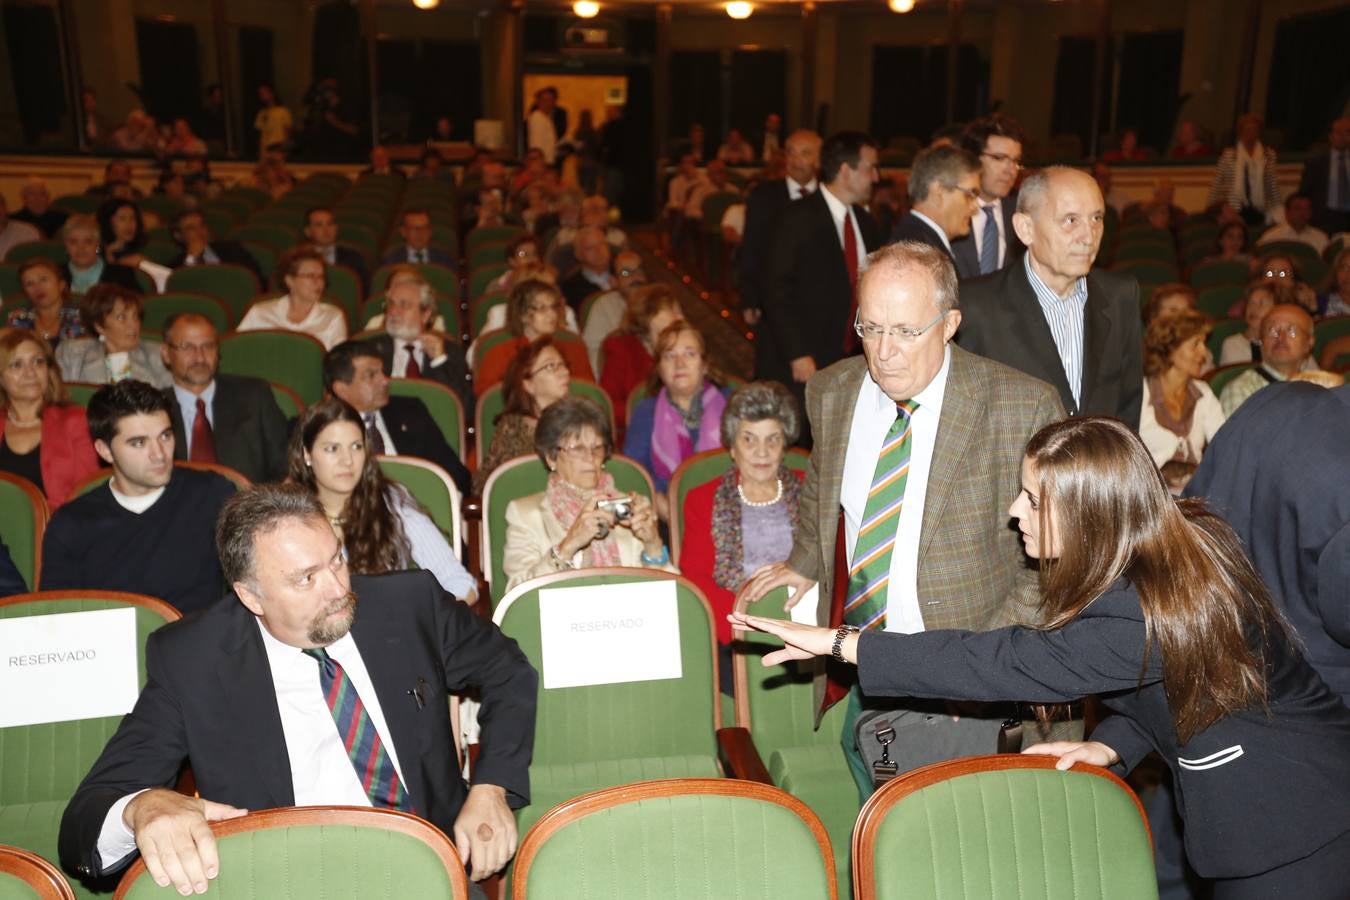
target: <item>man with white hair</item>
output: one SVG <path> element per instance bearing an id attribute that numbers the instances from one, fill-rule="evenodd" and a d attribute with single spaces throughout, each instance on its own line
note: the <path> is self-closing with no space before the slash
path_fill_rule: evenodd
<path id="1" fill-rule="evenodd" d="M 1087 173 L 1054 165 L 1029 177 L 1022 185 L 1013 222 L 1018 238 L 1028 247 L 1023 259 L 989 276 L 961 283 L 962 325 L 957 339 L 962 348 L 1007 365 L 1055 386 L 1065 409 L 1072 415 L 1115 415 L 1137 430 L 1142 406 L 1142 341 L 1138 283 L 1133 277 L 1092 269 L 1104 231 L 1105 203 L 1098 185 Z"/>
<path id="2" fill-rule="evenodd" d="M 380 325 L 386 332 L 370 339 L 378 349 L 387 373 L 393 378 L 419 378 L 441 383 L 455 391 L 462 401 L 466 415 L 472 415 L 474 397 L 462 345 L 452 338 L 431 328 L 436 315 L 436 302 L 431 288 L 427 283 L 406 279 L 389 288 L 386 294 L 383 318 Z"/>
<path id="3" fill-rule="evenodd" d="M 39 230 L 45 238 L 50 239 L 57 235 L 69 214 L 51 207 L 52 199 L 46 181 L 40 177 L 32 176 L 26 180 L 20 192 L 22 207 L 9 215 L 11 219 L 30 224 Z"/>

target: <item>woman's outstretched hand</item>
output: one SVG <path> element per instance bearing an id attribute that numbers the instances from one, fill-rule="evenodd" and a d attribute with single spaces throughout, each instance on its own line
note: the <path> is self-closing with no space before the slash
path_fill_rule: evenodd
<path id="1" fill-rule="evenodd" d="M 1088 741 L 1084 742 L 1066 741 L 1039 743 L 1023 749 L 1021 753 L 1032 755 L 1047 755 L 1059 757 L 1055 767 L 1060 770 L 1066 770 L 1080 762 L 1105 768 L 1120 762 L 1120 756 L 1110 747 L 1100 742 Z"/>
<path id="2" fill-rule="evenodd" d="M 817 656 L 830 656 L 836 633 L 833 629 L 804 625 L 787 621 L 768 619 L 734 612 L 728 615 L 728 621 L 738 629 L 755 630 L 774 635 L 784 641 L 784 648 L 765 655 L 761 661 L 765 667 L 793 660 L 808 659 Z M 844 639 L 840 652 L 848 662 L 856 662 L 857 633 L 851 633 Z"/>

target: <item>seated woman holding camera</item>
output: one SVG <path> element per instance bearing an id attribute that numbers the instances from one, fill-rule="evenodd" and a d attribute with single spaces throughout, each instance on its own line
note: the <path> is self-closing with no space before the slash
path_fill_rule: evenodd
<path id="1" fill-rule="evenodd" d="M 801 417 L 795 397 L 777 382 L 755 382 L 738 389 L 728 400 L 721 422 L 721 439 L 731 456 L 733 467 L 723 476 L 691 490 L 683 503 L 681 571 L 703 591 L 714 613 L 720 656 L 722 692 L 730 694 L 730 643 L 733 637 L 726 616 L 734 610 L 735 596 L 748 577 L 763 566 L 788 559 L 799 520 L 798 504 L 802 475 L 783 465 L 785 451 L 799 435 Z"/>
<path id="2" fill-rule="evenodd" d="M 476 599 L 476 581 L 460 562 L 440 530 L 403 486 L 389 481 L 383 475 L 374 454 L 367 452 L 364 426 L 359 412 L 343 401 L 331 397 L 305 409 L 297 423 L 289 448 L 289 479 L 315 492 L 347 553 L 352 574 L 374 574 L 419 568 L 431 571 L 444 590 L 471 605 Z"/>
<path id="3" fill-rule="evenodd" d="M 535 450 L 550 472 L 546 491 L 512 501 L 506 508 L 507 527 L 503 564 L 508 590 L 527 579 L 555 572 L 605 566 L 658 567 L 673 572 L 668 552 L 659 535 L 652 505 L 644 495 L 617 492 L 612 476 L 603 467 L 612 449 L 612 433 L 606 416 L 592 401 L 569 396 L 554 403 L 541 413 L 535 432 Z"/>

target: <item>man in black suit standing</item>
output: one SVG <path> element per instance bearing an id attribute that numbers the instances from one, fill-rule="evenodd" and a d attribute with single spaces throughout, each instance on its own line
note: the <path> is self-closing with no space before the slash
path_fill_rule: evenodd
<path id="1" fill-rule="evenodd" d="M 264 485 L 242 492 L 226 505 L 215 533 L 217 550 L 232 595 L 203 614 L 166 626 L 150 637 L 146 650 L 147 679 L 132 714 L 126 717 L 64 812 L 59 843 L 62 865 L 83 877 L 100 877 L 124 867 L 139 850 L 153 879 L 184 894 L 204 892 L 220 863 L 208 824 L 264 808 L 330 804 L 390 807 L 415 812 L 453 838 L 478 880 L 507 864 L 517 843 L 511 808 L 527 804 L 538 676 L 514 642 L 441 589 L 427 572 L 351 577 L 339 542 L 313 494 L 294 485 Z M 459 777 L 446 695 L 475 686 L 482 696 L 484 731 L 472 786 Z M 192 766 L 200 794 L 193 798 L 170 790 L 185 760 Z M 373 730 L 372 745 L 345 746 L 345 728 Z M 326 687 L 339 697 L 354 690 L 362 708 L 329 704 Z"/>
<path id="2" fill-rule="evenodd" d="M 353 248 L 338 246 L 339 234 L 339 227 L 332 209 L 323 205 L 307 209 L 305 216 L 304 237 L 324 259 L 327 266 L 340 265 L 351 269 L 357 276 L 364 291 L 368 286 L 368 275 L 365 261 L 361 254 Z"/>
<path id="3" fill-rule="evenodd" d="M 1104 230 L 1105 202 L 1092 176 L 1074 169 L 1054 165 L 1031 176 L 1023 183 L 1013 224 L 1027 251 L 1023 259 L 992 275 L 962 283 L 960 301 L 964 315 L 957 341 L 965 349 L 1015 368 L 1055 386 L 1065 409 L 1072 415 L 1116 416 L 1137 430 L 1140 419 L 1143 383 L 1139 289 L 1135 278 L 1092 269 Z"/>
<path id="4" fill-rule="evenodd" d="M 908 185 L 912 208 L 897 223 L 891 234 L 891 242 L 913 241 L 930 245 L 944 252 L 955 263 L 952 250 L 952 241 L 969 233 L 971 214 L 979 203 L 980 165 L 978 159 L 967 151 L 951 146 L 939 146 L 923 150 L 914 158 Z"/>
<path id="5" fill-rule="evenodd" d="M 856 282 L 867 254 L 883 244 L 883 236 L 864 206 L 878 177 L 877 146 L 866 133 L 846 131 L 833 135 L 823 143 L 821 158 L 822 189 L 786 208 L 774 232 L 764 299 L 763 323 L 757 338 L 756 377 L 785 383 L 804 401 L 804 385 L 817 371 L 857 351 L 857 337 L 852 327 L 856 309 Z"/>
<path id="6" fill-rule="evenodd" d="M 287 477 L 288 424 L 266 381 L 253 377 L 218 373 L 219 349 L 217 330 L 207 318 L 195 313 L 177 313 L 166 319 L 161 355 L 173 378 L 171 416 L 175 439 L 175 459 L 220 463 L 239 472 L 253 482 L 278 481 Z"/>
<path id="7" fill-rule="evenodd" d="M 1010 118 L 994 115 L 977 120 L 968 126 L 962 140 L 965 147 L 981 161 L 980 204 L 972 218 L 968 236 L 952 243 L 959 277 L 965 279 L 1001 270 L 1010 264 L 1023 246 L 1012 224 L 1016 203 L 1014 191 L 1022 165 L 1022 133 L 1016 122 Z"/>
<path id="8" fill-rule="evenodd" d="M 229 264 L 241 266 L 251 271 L 257 278 L 261 288 L 267 284 L 256 262 L 242 245 L 234 241 L 213 239 L 202 213 L 196 210 L 185 210 L 176 216 L 173 227 L 173 237 L 183 251 L 169 263 L 169 267 L 175 269 L 186 266 L 217 264 Z"/>
<path id="9" fill-rule="evenodd" d="M 383 327 L 385 333 L 370 339 L 380 352 L 388 376 L 400 378 L 419 378 L 437 382 L 453 390 L 460 397 L 466 416 L 472 416 L 474 396 L 469 378 L 464 349 L 460 343 L 447 335 L 433 330 L 431 325 L 438 311 L 430 284 L 404 280 L 388 290 L 385 297 Z"/>
<path id="10" fill-rule="evenodd" d="M 375 454 L 415 456 L 429 460 L 444 469 L 465 496 L 470 492 L 470 475 L 463 463 L 447 442 L 425 406 L 415 398 L 390 396 L 389 380 L 380 351 L 374 344 L 366 341 L 350 340 L 333 347 L 324 357 L 324 380 L 327 391 L 355 408 L 365 422 L 367 451 Z"/>
<path id="11" fill-rule="evenodd" d="M 745 226 L 737 264 L 738 286 L 743 317 L 748 324 L 755 325 L 761 317 L 764 304 L 766 270 L 774 231 L 783 212 L 790 203 L 818 190 L 817 172 L 820 160 L 821 138 L 811 130 L 797 130 L 787 138 L 785 156 L 786 178 L 763 181 L 752 190 L 746 201 Z"/>
<path id="12" fill-rule="evenodd" d="M 1312 156 L 1304 162 L 1298 192 L 1313 198 L 1313 224 L 1332 236 L 1343 231 L 1350 231 L 1350 116 L 1344 116 L 1332 121 L 1329 133 L 1329 147 L 1326 152 Z"/>

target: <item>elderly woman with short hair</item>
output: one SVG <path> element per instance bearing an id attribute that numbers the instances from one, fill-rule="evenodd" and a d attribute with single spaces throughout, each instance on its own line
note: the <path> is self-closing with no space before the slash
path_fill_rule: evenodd
<path id="1" fill-rule="evenodd" d="M 726 616 L 733 611 L 737 592 L 751 574 L 761 567 L 788 559 L 799 520 L 799 497 L 803 473 L 789 469 L 784 463 L 786 449 L 799 437 L 801 413 L 792 393 L 776 382 L 761 381 L 748 384 L 731 394 L 721 418 L 721 443 L 730 453 L 732 465 L 725 475 L 692 489 L 683 501 L 680 571 L 701 588 L 713 609 L 721 659 L 723 693 L 732 693 L 729 671 L 731 632 Z"/>
<path id="2" fill-rule="evenodd" d="M 134 291 L 141 290 L 134 270 L 128 266 L 106 261 L 101 251 L 102 238 L 100 225 L 95 216 L 87 214 L 71 215 L 62 227 L 61 233 L 68 257 L 65 274 L 72 293 L 83 294 L 97 284 L 117 284 Z"/>
<path id="3" fill-rule="evenodd" d="M 671 571 L 668 550 L 662 542 L 651 502 L 641 494 L 617 492 L 612 475 L 603 468 L 613 449 L 611 427 L 603 410 L 585 398 L 567 397 L 551 404 L 539 417 L 535 432 L 535 450 L 550 472 L 546 491 L 512 501 L 506 509 L 507 528 L 503 564 L 508 589 L 530 578 L 561 571 L 607 566 L 656 567 Z M 617 508 L 611 501 L 627 501 Z"/>
<path id="4" fill-rule="evenodd" d="M 1172 489 L 1179 493 L 1199 463 L 1203 451 L 1226 419 L 1219 402 L 1209 385 L 1199 377 L 1211 359 L 1205 342 L 1212 326 L 1208 317 L 1196 311 L 1185 311 L 1156 319 L 1145 332 L 1143 400 L 1139 434 Z"/>
<path id="5" fill-rule="evenodd" d="M 501 382 L 510 363 L 525 346 L 540 337 L 559 333 L 563 326 L 566 305 L 557 285 L 538 279 L 529 279 L 519 283 L 511 290 L 507 312 L 507 328 L 514 337 L 494 346 L 478 359 L 474 374 L 475 392 L 480 396 L 493 386 Z M 589 381 L 595 381 L 584 344 L 577 340 L 560 340 L 556 345 L 566 361 L 573 377 Z"/>
<path id="6" fill-rule="evenodd" d="M 98 337 L 63 341 L 55 354 L 57 362 L 67 381 L 106 384 L 132 378 L 163 389 L 172 385 L 172 377 L 162 360 L 159 342 L 141 340 L 143 300 L 140 294 L 116 284 L 99 284 L 90 289 L 79 302 L 84 327 Z"/>

